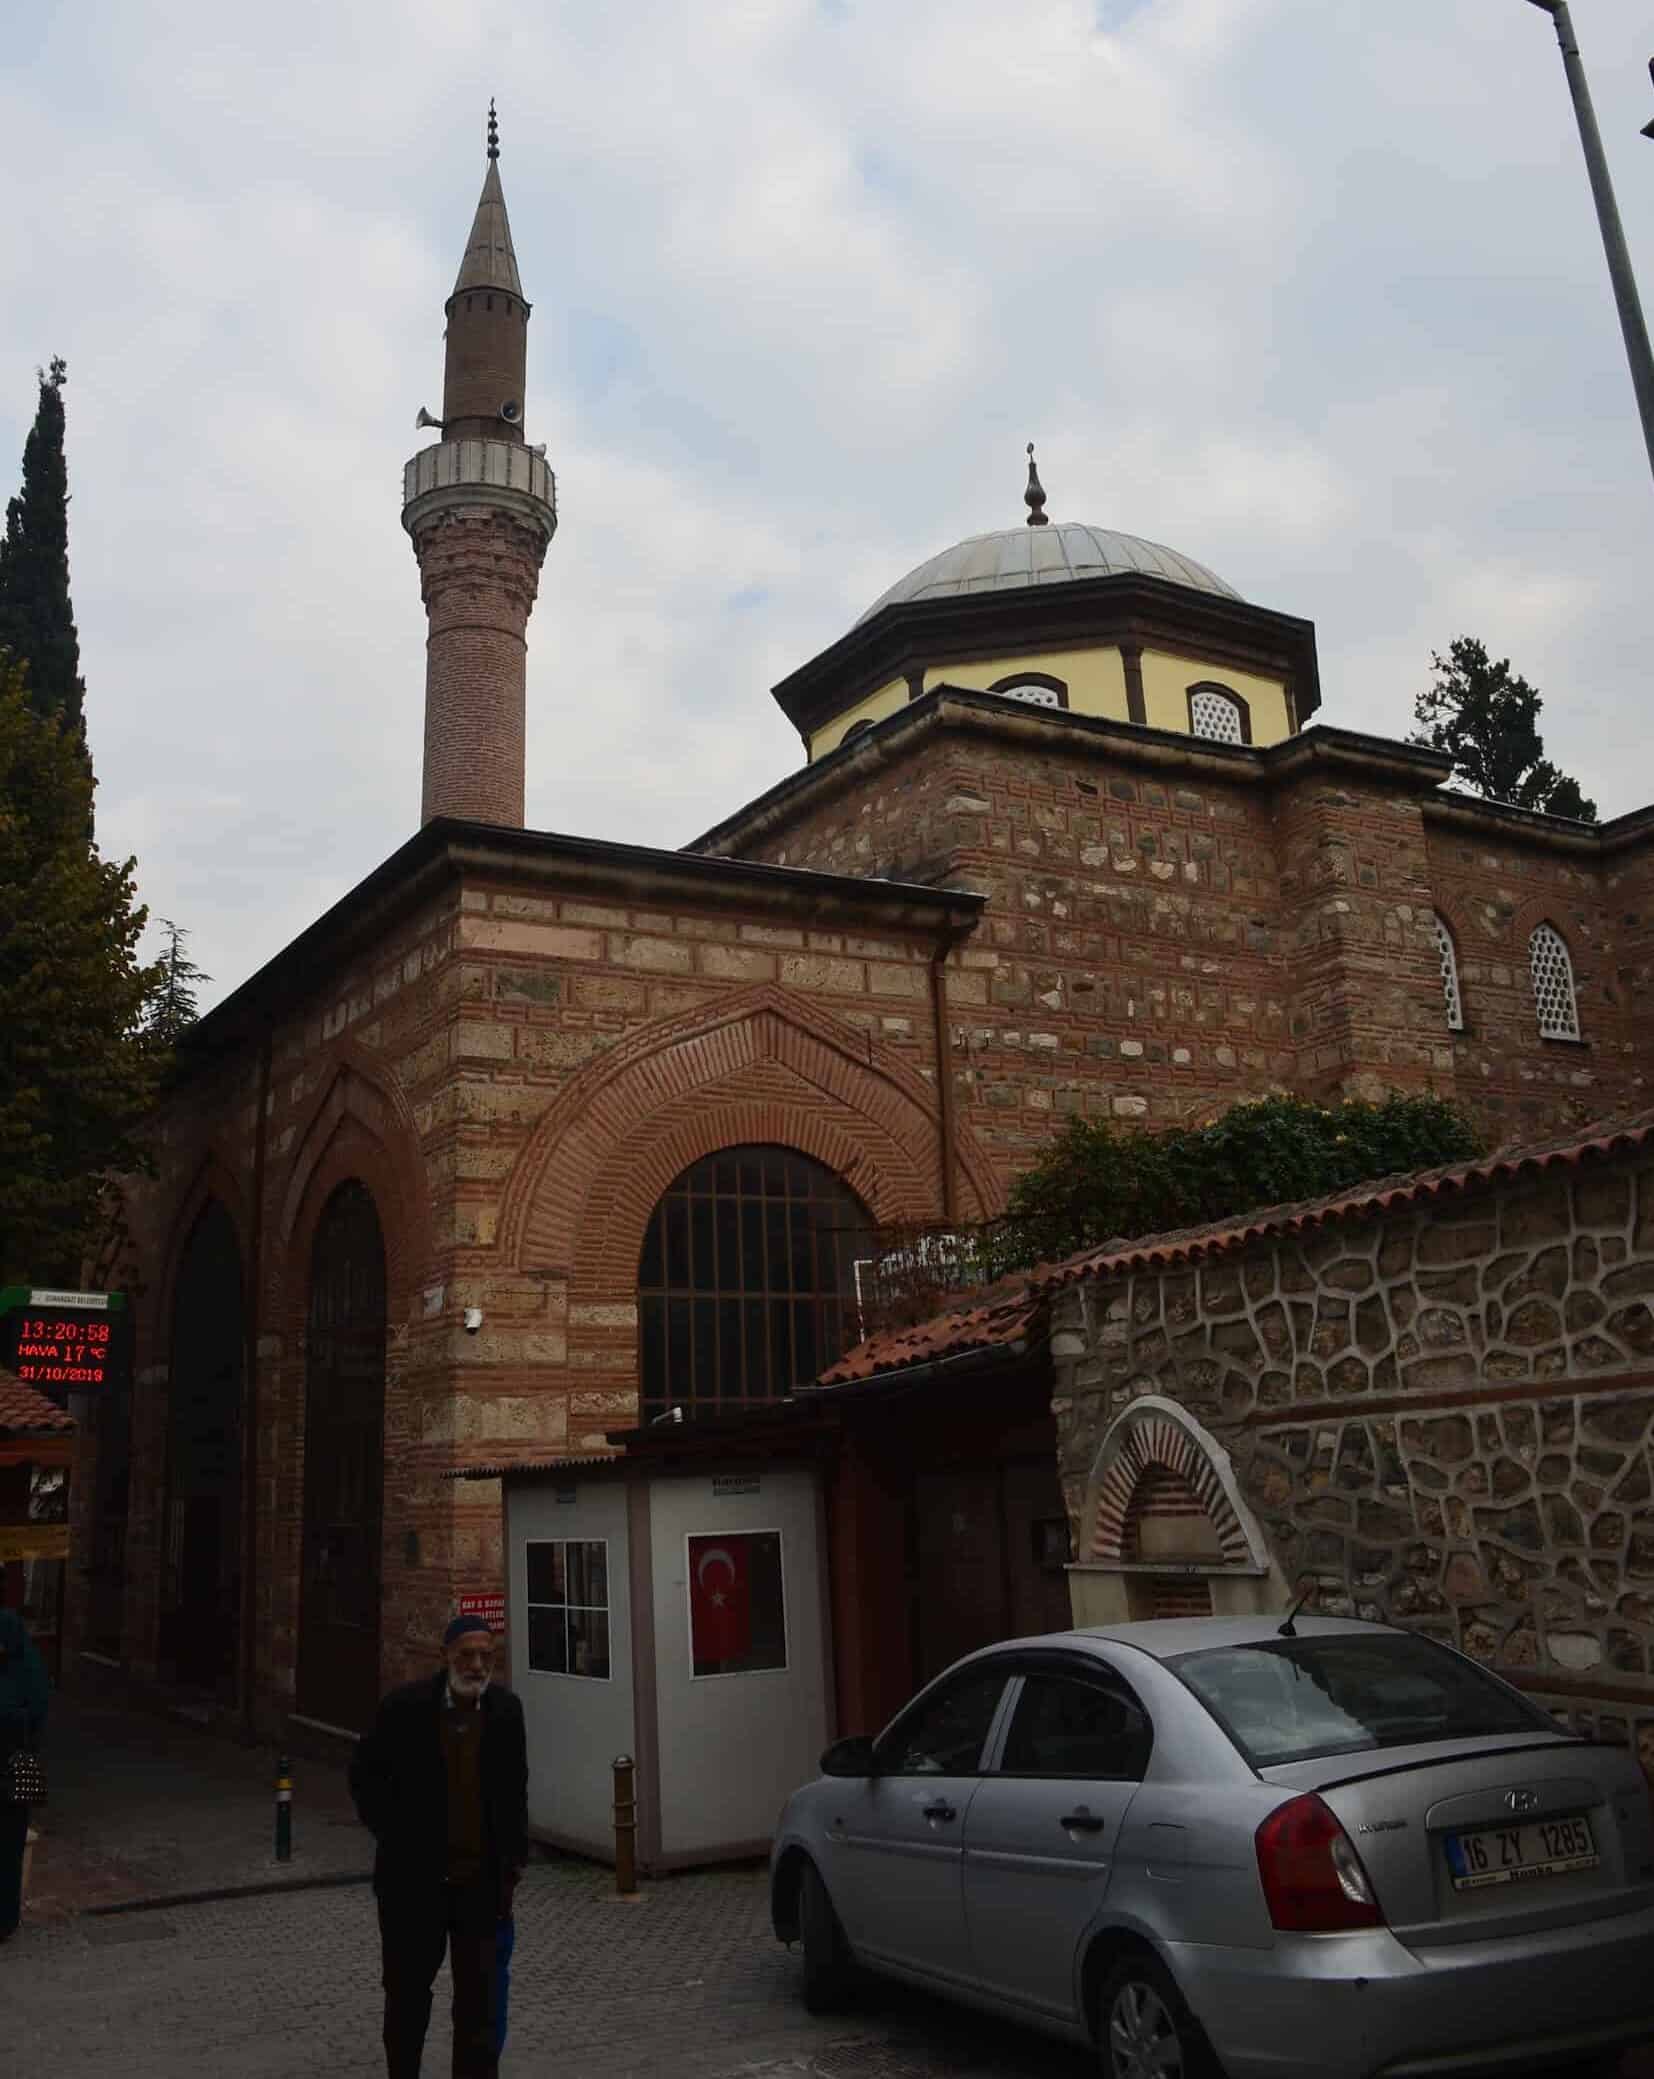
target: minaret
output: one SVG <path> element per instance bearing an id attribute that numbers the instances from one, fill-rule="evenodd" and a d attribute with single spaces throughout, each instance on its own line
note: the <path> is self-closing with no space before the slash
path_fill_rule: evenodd
<path id="1" fill-rule="evenodd" d="M 428 617 L 422 823 L 445 815 L 520 828 L 524 816 L 526 626 L 536 595 L 539 569 L 556 526 L 555 481 L 543 453 L 524 443 L 524 383 L 529 305 L 522 292 L 498 169 L 498 127 L 490 103 L 486 176 L 455 287 L 448 301 L 441 439 L 406 464 L 402 521 L 414 544 Z M 422 410 L 419 424 L 435 424 Z"/>

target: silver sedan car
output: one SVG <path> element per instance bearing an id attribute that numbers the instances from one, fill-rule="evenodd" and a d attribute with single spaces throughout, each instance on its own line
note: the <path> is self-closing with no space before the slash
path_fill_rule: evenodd
<path id="1" fill-rule="evenodd" d="M 969 1656 L 928 1686 L 879 1737 L 839 1740 L 782 1812 L 771 1860 L 773 1926 L 783 1942 L 803 1941 L 805 2001 L 821 2010 L 838 2003 L 863 1965 L 1097 2047 L 1110 2079 L 1420 2079 L 1601 2061 L 1654 2034 L 1654 1819 L 1647 1782 L 1628 1751 L 1572 1737 L 1520 1693 L 1448 1648 L 1392 1627 L 1325 1618 L 1269 1617 L 1151 1621 L 1012 1641 Z"/>

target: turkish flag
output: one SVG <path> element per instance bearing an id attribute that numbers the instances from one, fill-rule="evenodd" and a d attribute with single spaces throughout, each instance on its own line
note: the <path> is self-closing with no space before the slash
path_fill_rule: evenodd
<path id="1" fill-rule="evenodd" d="M 751 1591 L 746 1537 L 739 1534 L 728 1536 L 693 1536 L 689 1538 L 690 1599 L 692 1658 L 696 1672 L 748 1655 L 752 1650 Z"/>

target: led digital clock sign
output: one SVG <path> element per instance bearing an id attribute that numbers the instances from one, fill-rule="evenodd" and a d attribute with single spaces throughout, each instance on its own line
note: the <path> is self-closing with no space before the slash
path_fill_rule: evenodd
<path id="1" fill-rule="evenodd" d="M 124 1295 L 9 1288 L 0 1292 L 0 1364 L 27 1383 L 55 1398 L 67 1392 L 103 1389 L 125 1376 Z"/>

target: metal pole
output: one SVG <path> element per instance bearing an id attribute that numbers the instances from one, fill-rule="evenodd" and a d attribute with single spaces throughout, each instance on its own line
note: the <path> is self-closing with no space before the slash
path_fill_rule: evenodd
<path id="1" fill-rule="evenodd" d="M 613 1811 L 615 1838 L 616 1893 L 624 1900 L 637 1896 L 635 1852 L 636 1819 L 635 1764 L 631 1756 L 621 1755 L 613 1760 Z"/>
<path id="2" fill-rule="evenodd" d="M 282 1863 L 290 1861 L 292 1840 L 292 1765 L 289 1757 L 284 1755 L 279 1758 L 275 1788 L 275 1861 Z"/>
<path id="3" fill-rule="evenodd" d="M 1629 362 L 1650 465 L 1654 472 L 1654 359 L 1580 55 L 1566 0 L 1531 0 L 1552 16 L 1571 92 Z"/>

